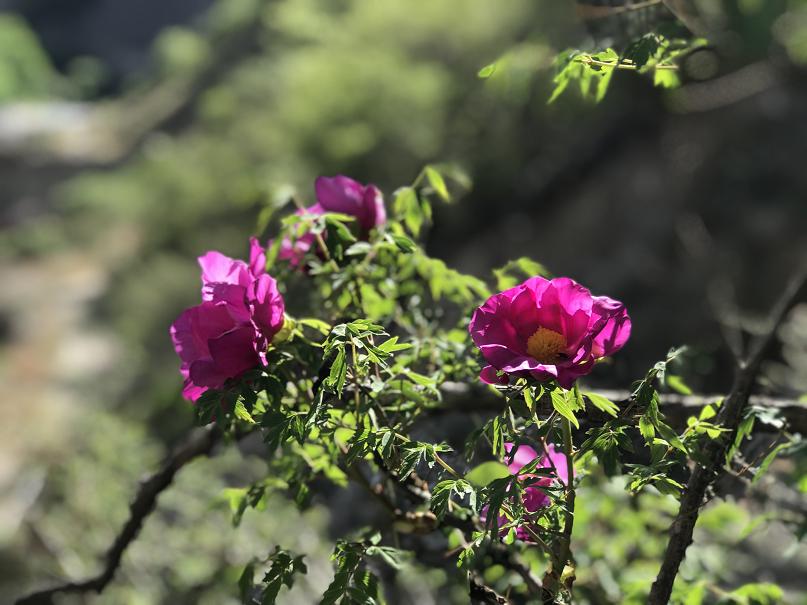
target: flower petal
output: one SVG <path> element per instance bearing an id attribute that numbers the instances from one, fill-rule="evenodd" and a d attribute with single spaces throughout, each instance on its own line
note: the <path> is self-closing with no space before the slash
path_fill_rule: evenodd
<path id="1" fill-rule="evenodd" d="M 317 201 L 325 211 L 342 213 L 357 217 L 362 226 L 368 223 L 369 213 L 363 204 L 364 196 L 364 187 L 356 181 L 346 176 L 339 175 L 332 177 L 318 177 L 315 182 L 315 188 Z"/>
<path id="2" fill-rule="evenodd" d="M 254 328 L 250 325 L 237 328 L 210 340 L 209 344 L 212 360 L 215 365 L 214 373 L 227 378 L 233 378 L 238 376 L 243 372 L 259 365 L 259 360 L 254 350 L 253 343 L 255 336 Z M 206 384 L 206 383 L 193 379 L 197 384 Z M 206 386 L 222 386 L 212 384 Z M 190 376 L 193 378 L 193 369 Z"/>
<path id="3" fill-rule="evenodd" d="M 511 442 L 504 443 L 504 448 L 507 455 L 506 460 L 508 463 L 508 468 L 512 474 L 517 474 L 525 466 L 542 455 L 530 446 L 522 444 L 517 447 Z M 516 447 L 515 452 L 512 450 Z"/>
<path id="4" fill-rule="evenodd" d="M 386 221 L 386 213 L 382 194 L 378 188 L 373 185 L 368 185 L 365 189 L 363 199 L 363 204 L 367 211 L 367 223 L 361 226 L 369 231 L 371 228 L 383 225 Z"/>
<path id="5" fill-rule="evenodd" d="M 553 443 L 546 446 L 546 451 L 543 455 L 543 458 L 541 466 L 544 468 L 554 468 L 558 478 L 563 484 L 567 484 L 569 479 L 567 460 L 565 453 L 556 449 Z"/>
<path id="6" fill-rule="evenodd" d="M 246 288 L 251 280 L 251 276 L 248 265 L 242 261 L 233 259 L 216 251 L 210 251 L 197 259 L 202 271 L 202 300 L 212 300 L 212 285 L 218 283 L 238 285 Z"/>
<path id="7" fill-rule="evenodd" d="M 608 297 L 601 296 L 594 298 L 594 313 L 605 319 L 603 326 L 594 338 L 593 354 L 597 358 L 609 356 L 621 349 L 630 337 L 632 324 L 624 304 Z"/>
<path id="8" fill-rule="evenodd" d="M 284 301 L 278 290 L 276 280 L 268 274 L 263 274 L 254 281 L 247 290 L 247 297 L 252 315 L 252 321 L 257 328 L 268 341 L 283 327 L 284 319 Z"/>
<path id="9" fill-rule="evenodd" d="M 491 365 L 487 365 L 480 371 L 479 378 L 487 384 L 496 385 L 506 385 L 509 381 L 506 376 L 499 377 L 497 369 Z"/>
<path id="10" fill-rule="evenodd" d="M 264 248 L 256 237 L 250 237 L 249 269 L 251 274 L 256 277 L 266 272 L 266 252 Z"/>

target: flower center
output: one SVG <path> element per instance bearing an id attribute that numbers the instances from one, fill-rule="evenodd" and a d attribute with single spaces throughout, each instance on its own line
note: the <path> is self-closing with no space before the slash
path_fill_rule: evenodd
<path id="1" fill-rule="evenodd" d="M 561 334 L 546 328 L 540 327 L 531 335 L 527 341 L 527 353 L 539 362 L 545 364 L 555 364 L 567 358 L 565 351 L 566 343 L 564 336 Z"/>

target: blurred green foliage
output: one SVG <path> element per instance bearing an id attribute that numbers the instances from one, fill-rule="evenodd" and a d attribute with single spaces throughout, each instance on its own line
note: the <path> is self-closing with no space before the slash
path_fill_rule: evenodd
<path id="1" fill-rule="evenodd" d="M 36 36 L 30 29 L 24 20 L 13 14 L 0 12 L 0 103 L 21 99 L 45 98 L 57 92 L 54 88 L 59 79 L 46 54 L 40 45 Z"/>

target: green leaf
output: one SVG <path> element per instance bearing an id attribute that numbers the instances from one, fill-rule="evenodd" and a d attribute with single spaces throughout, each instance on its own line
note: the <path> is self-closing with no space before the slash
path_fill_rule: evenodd
<path id="1" fill-rule="evenodd" d="M 450 479 L 439 482 L 432 491 L 431 505 L 431 509 L 437 517 L 442 519 L 448 511 L 450 507 L 451 495 L 455 494 L 461 498 L 466 494 L 470 495 L 471 503 L 471 507 L 475 508 L 476 492 L 469 482 L 463 479 Z"/>
<path id="2" fill-rule="evenodd" d="M 234 411 L 234 415 L 239 419 L 247 422 L 251 424 L 255 424 L 255 421 L 249 412 L 246 408 L 243 401 L 240 397 L 235 404 Z"/>
<path id="3" fill-rule="evenodd" d="M 506 421 L 504 417 L 500 416 L 496 416 L 491 422 L 491 434 L 492 452 L 494 456 L 501 457 L 504 455 L 504 446 L 505 438 L 504 433 L 506 426 Z"/>
<path id="4" fill-rule="evenodd" d="M 432 166 L 426 166 L 425 173 L 430 185 L 440 197 L 444 201 L 448 202 L 451 198 L 445 182 L 441 173 Z"/>
<path id="5" fill-rule="evenodd" d="M 654 86 L 665 89 L 674 89 L 681 86 L 681 80 L 677 71 L 670 69 L 655 69 L 653 78 Z"/>
<path id="6" fill-rule="evenodd" d="M 567 398 L 566 392 L 559 389 L 557 389 L 551 392 L 551 398 L 554 409 L 562 416 L 568 420 L 577 428 L 579 428 L 579 423 L 574 414 L 574 408 Z"/>
<path id="7" fill-rule="evenodd" d="M 666 383 L 670 388 L 679 393 L 685 395 L 691 395 L 693 391 L 683 380 L 680 376 L 668 374 L 666 376 Z"/>
<path id="8" fill-rule="evenodd" d="M 287 551 L 277 548 L 274 553 L 268 558 L 272 565 L 263 578 L 264 588 L 261 597 L 261 605 L 275 605 L 279 591 L 284 584 L 287 588 L 293 588 L 297 574 L 303 574 L 307 573 L 307 567 L 303 561 L 303 555 L 294 557 Z"/>
<path id="9" fill-rule="evenodd" d="M 686 455 L 688 454 L 688 450 L 674 430 L 666 424 L 662 422 L 660 422 L 655 426 L 661 436 L 672 446 Z"/>
<path id="10" fill-rule="evenodd" d="M 551 273 L 542 264 L 527 257 L 520 257 L 520 258 L 510 261 L 501 267 L 492 271 L 497 281 L 497 289 L 504 290 L 514 287 L 526 279 L 536 276 L 550 277 Z"/>
<path id="11" fill-rule="evenodd" d="M 789 447 L 790 443 L 786 442 L 778 445 L 766 456 L 760 464 L 752 480 L 752 484 L 756 484 L 766 472 L 771 464 L 782 450 Z"/>
<path id="12" fill-rule="evenodd" d="M 471 484 L 482 487 L 486 486 L 494 480 L 506 477 L 510 475 L 508 467 L 501 463 L 496 461 L 487 461 L 477 466 L 468 472 L 465 477 Z"/>
<path id="13" fill-rule="evenodd" d="M 341 398 L 346 380 L 346 376 L 347 368 L 345 347 L 339 349 L 336 357 L 331 367 L 328 378 L 330 386 L 335 389 L 339 396 Z"/>
<path id="14" fill-rule="evenodd" d="M 238 581 L 239 591 L 242 603 L 247 604 L 251 602 L 250 598 L 250 594 L 253 588 L 255 567 L 255 562 L 253 561 L 246 565 Z"/>
<path id="15" fill-rule="evenodd" d="M 406 253 L 410 253 L 416 250 L 418 246 L 410 239 L 402 235 L 394 235 L 394 234 L 390 236 L 397 247 L 402 251 Z"/>
<path id="16" fill-rule="evenodd" d="M 486 79 L 492 76 L 495 72 L 497 67 L 497 63 L 493 62 L 483 67 L 478 71 L 477 76 L 482 79 Z"/>
<path id="17" fill-rule="evenodd" d="M 617 405 L 604 396 L 591 392 L 585 392 L 584 394 L 596 408 L 616 418 L 619 408 Z"/>
<path id="18" fill-rule="evenodd" d="M 412 559 L 412 553 L 407 551 L 389 546 L 369 546 L 366 551 L 366 556 L 380 556 L 388 565 L 394 569 L 402 569 L 405 563 Z"/>
<path id="19" fill-rule="evenodd" d="M 409 349 L 413 346 L 409 343 L 404 343 L 398 344 L 398 335 L 390 338 L 383 343 L 379 344 L 377 348 L 382 351 L 386 353 L 391 353 L 399 351 Z"/>
<path id="20" fill-rule="evenodd" d="M 329 334 L 331 327 L 328 323 L 318 319 L 314 318 L 304 318 L 296 320 L 297 324 L 309 327 L 314 329 L 325 335 Z"/>
<path id="21" fill-rule="evenodd" d="M 639 422 L 639 429 L 642 436 L 646 442 L 651 443 L 655 436 L 655 428 L 652 421 L 646 413 L 640 417 Z"/>
<path id="22" fill-rule="evenodd" d="M 352 256 L 365 255 L 372 250 L 372 246 L 370 243 L 361 241 L 363 242 L 357 242 L 351 245 L 345 252 L 345 256 Z"/>
<path id="23" fill-rule="evenodd" d="M 436 382 L 433 378 L 429 377 L 410 370 L 407 370 L 402 372 L 408 378 L 413 382 L 422 386 L 435 388 Z"/>
<path id="24" fill-rule="evenodd" d="M 406 187 L 398 190 L 394 198 L 393 207 L 396 215 L 400 216 L 410 233 L 417 237 L 425 220 L 424 214 L 415 189 L 411 187 Z"/>
<path id="25" fill-rule="evenodd" d="M 749 605 L 774 605 L 781 602 L 784 597 L 784 592 L 779 586 L 769 583 L 751 583 L 743 586 L 733 591 L 730 596 L 741 598 L 741 603 L 746 603 Z"/>
<path id="26" fill-rule="evenodd" d="M 333 557 L 337 562 L 337 567 L 334 578 L 326 590 L 320 602 L 320 605 L 333 605 L 346 594 L 352 577 L 356 571 L 361 561 L 362 548 L 360 544 L 339 542 Z"/>

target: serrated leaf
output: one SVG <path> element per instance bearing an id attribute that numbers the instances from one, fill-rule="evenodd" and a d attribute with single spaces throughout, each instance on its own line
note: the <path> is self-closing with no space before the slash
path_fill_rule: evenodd
<path id="1" fill-rule="evenodd" d="M 251 424 L 255 424 L 255 421 L 252 416 L 246 408 L 243 400 L 239 398 L 235 404 L 234 411 L 234 415 L 239 419 L 247 422 Z"/>
<path id="2" fill-rule="evenodd" d="M 639 429 L 642 436 L 646 442 L 651 443 L 655 436 L 655 428 L 652 421 L 646 413 L 640 417 L 639 422 Z"/>
<path id="3" fill-rule="evenodd" d="M 607 398 L 599 394 L 591 392 L 585 392 L 584 394 L 596 408 L 616 418 L 619 408 L 619 407 Z"/>
<path id="4" fill-rule="evenodd" d="M 663 438 L 672 446 L 686 455 L 688 454 L 688 450 L 675 431 L 668 425 L 662 422 L 660 422 L 655 426 L 662 438 Z"/>
<path id="5" fill-rule="evenodd" d="M 560 415 L 568 420 L 577 428 L 579 428 L 579 423 L 574 414 L 574 409 L 567 397 L 565 392 L 558 389 L 551 392 L 551 399 L 553 407 Z"/>
<path id="6" fill-rule="evenodd" d="M 340 348 L 334 361 L 330 369 L 329 376 L 329 383 L 331 387 L 335 389 L 339 396 L 341 398 L 346 380 L 346 375 L 347 369 L 345 348 Z"/>
<path id="7" fill-rule="evenodd" d="M 395 569 L 402 569 L 405 563 L 412 558 L 412 553 L 407 551 L 389 546 L 369 546 L 366 551 L 366 556 L 379 556 L 391 567 Z"/>

